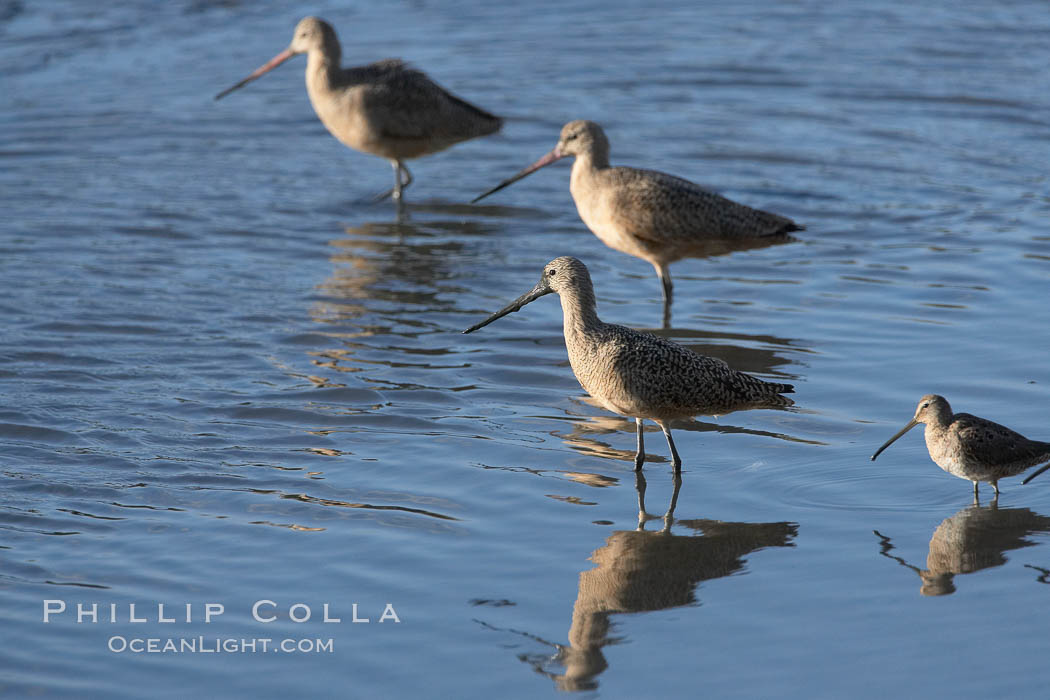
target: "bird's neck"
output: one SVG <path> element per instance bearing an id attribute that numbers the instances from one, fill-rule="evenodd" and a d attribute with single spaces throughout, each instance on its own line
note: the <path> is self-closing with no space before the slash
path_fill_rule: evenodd
<path id="1" fill-rule="evenodd" d="M 598 317 L 593 289 L 580 289 L 574 288 L 559 292 L 563 313 L 563 326 L 566 339 L 580 338 L 600 327 L 602 323 Z"/>
<path id="2" fill-rule="evenodd" d="M 608 167 L 608 158 L 596 161 L 592 153 L 588 152 L 575 157 L 570 178 L 570 191 L 578 206 L 581 198 L 586 199 L 597 191 L 596 181 L 601 170 Z"/>
<path id="3" fill-rule="evenodd" d="M 604 169 L 610 167 L 608 149 L 603 147 L 599 144 L 594 144 L 587 150 L 577 155 L 574 164 L 574 168 L 591 171 Z"/>
<path id="4" fill-rule="evenodd" d="M 338 48 L 326 47 L 322 49 L 313 49 L 308 54 L 306 77 L 308 87 L 313 90 L 324 91 L 330 90 L 335 86 L 340 68 L 340 53 Z"/>
<path id="5" fill-rule="evenodd" d="M 928 417 L 926 429 L 937 433 L 941 433 L 948 429 L 954 419 L 954 415 L 950 409 L 935 411 Z"/>
<path id="6" fill-rule="evenodd" d="M 932 441 L 938 441 L 947 429 L 949 422 L 939 420 L 935 417 L 930 417 L 924 427 L 924 436 L 928 445 Z"/>

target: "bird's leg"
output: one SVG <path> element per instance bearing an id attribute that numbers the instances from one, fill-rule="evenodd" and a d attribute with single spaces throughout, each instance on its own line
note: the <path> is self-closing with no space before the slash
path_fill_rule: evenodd
<path id="1" fill-rule="evenodd" d="M 656 265 L 657 273 L 662 284 L 664 301 L 669 307 L 673 300 L 673 283 L 668 268 L 666 264 L 661 263 Z"/>
<path id="2" fill-rule="evenodd" d="M 400 186 L 402 190 L 407 188 L 414 180 L 412 175 L 405 164 L 399 160 L 397 162 L 400 172 L 403 172 L 407 179 L 400 183 Z"/>
<path id="3" fill-rule="evenodd" d="M 997 481 L 993 482 L 992 483 L 994 491 L 994 496 L 997 500 L 1000 494 L 1000 489 L 999 489 Z"/>
<path id="4" fill-rule="evenodd" d="M 669 427 L 666 423 L 661 422 L 660 424 L 666 438 L 672 457 L 672 465 L 674 469 L 674 473 L 678 476 L 681 472 L 681 466 L 682 462 L 673 441 Z"/>
<path id="5" fill-rule="evenodd" d="M 640 472 L 644 463 L 645 458 L 644 451 L 643 424 L 642 418 L 636 416 L 637 442 L 637 450 L 635 460 L 635 471 Z"/>
<path id="6" fill-rule="evenodd" d="M 670 327 L 671 312 L 671 308 L 673 297 L 673 283 L 667 265 L 662 263 L 653 263 L 662 284 L 664 305 L 663 314 L 663 324 L 665 328 Z"/>
<path id="7" fill-rule="evenodd" d="M 398 160 L 389 160 L 394 171 L 395 181 L 395 187 L 385 191 L 377 195 L 373 198 L 373 202 L 380 202 L 390 197 L 394 197 L 395 201 L 400 199 L 400 166 Z"/>
<path id="8" fill-rule="evenodd" d="M 403 190 L 414 181 L 410 172 L 399 159 L 391 159 L 390 162 L 393 169 L 395 178 L 394 187 L 376 196 L 373 201 L 379 202 L 391 196 L 395 202 L 400 203 L 402 199 Z M 402 179 L 403 172 L 407 179 Z"/>
<path id="9" fill-rule="evenodd" d="M 391 191 L 391 195 L 395 202 L 399 203 L 401 202 L 403 186 L 401 175 L 402 165 L 400 161 L 396 159 L 391 161 L 394 171 L 395 181 L 393 189 Z"/>
<path id="10" fill-rule="evenodd" d="M 975 501 L 978 499 L 979 491 L 979 482 L 975 480 L 971 483 L 973 483 L 973 493 Z"/>

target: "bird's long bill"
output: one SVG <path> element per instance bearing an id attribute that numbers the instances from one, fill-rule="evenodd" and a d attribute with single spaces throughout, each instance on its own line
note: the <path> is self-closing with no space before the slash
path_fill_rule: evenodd
<path id="1" fill-rule="evenodd" d="M 262 75 L 271 70 L 290 58 L 295 55 L 290 49 L 286 49 L 275 56 L 266 63 L 258 68 L 245 78 L 231 87 L 217 94 L 214 99 L 217 100 L 253 81 Z"/>
<path id="2" fill-rule="evenodd" d="M 907 425 L 894 435 L 872 455 L 871 460 L 873 461 L 888 447 L 894 442 L 919 423 L 914 419 L 907 424 Z"/>
<path id="3" fill-rule="evenodd" d="M 499 311 L 493 314 L 483 321 L 463 331 L 464 335 L 470 333 L 483 327 L 504 316 L 517 311 L 529 303 L 553 291 L 547 284 L 545 279 L 541 279 L 534 288 L 511 303 Z"/>
<path id="4" fill-rule="evenodd" d="M 534 163 L 513 176 L 501 182 L 500 184 L 471 200 L 472 204 L 520 180 L 539 169 L 559 160 L 567 155 L 562 153 L 556 148 L 555 148 Z"/>

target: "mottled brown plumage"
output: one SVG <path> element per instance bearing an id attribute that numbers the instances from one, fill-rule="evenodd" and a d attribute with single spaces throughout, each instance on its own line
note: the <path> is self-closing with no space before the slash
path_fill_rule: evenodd
<path id="1" fill-rule="evenodd" d="M 672 282 L 667 265 L 682 258 L 706 254 L 706 245 L 713 239 L 733 241 L 783 235 L 804 229 L 788 218 L 742 205 L 687 180 L 657 171 L 609 165 L 609 141 L 598 124 L 583 119 L 565 124 L 555 149 L 530 166 L 474 200 L 478 200 L 563 157 L 576 156 L 571 175 L 570 190 L 581 219 L 602 242 L 615 249 L 650 262 L 656 270 L 663 284 L 666 317 L 672 298 Z"/>
<path id="2" fill-rule="evenodd" d="M 680 472 L 681 461 L 671 437 L 669 421 L 699 415 L 718 415 L 737 410 L 789 406 L 793 401 L 779 394 L 793 392 L 792 385 L 767 382 L 730 368 L 724 361 L 701 355 L 658 336 L 603 322 L 597 316 L 593 286 L 586 266 L 576 258 L 560 257 L 547 264 L 540 281 L 532 290 L 489 318 L 465 331 L 469 333 L 551 292 L 559 293 L 563 310 L 564 336 L 571 366 L 582 387 L 608 410 L 636 419 L 638 447 L 635 469 L 641 469 L 644 459 L 642 419 L 651 419 L 660 425 L 667 439 L 675 471 Z"/>
<path id="3" fill-rule="evenodd" d="M 1018 475 L 1030 467 L 1050 461 L 1050 443 L 1033 441 L 1006 427 L 988 420 L 965 413 L 953 413 L 947 400 L 939 395 L 927 394 L 920 399 L 914 417 L 905 427 L 892 437 L 871 457 L 872 461 L 891 444 L 919 423 L 925 423 L 925 440 L 931 459 L 946 472 L 972 482 L 975 498 L 978 493 L 978 484 L 982 481 L 992 484 L 997 496 L 1000 492 L 997 482 L 1002 478 Z M 1021 483 L 1026 483 L 1045 471 L 1046 466 L 1030 475 Z"/>
<path id="4" fill-rule="evenodd" d="M 217 99 L 251 81 L 298 53 L 307 53 L 306 84 L 310 100 L 319 118 L 333 136 L 350 148 L 387 158 L 395 169 L 395 186 L 388 194 L 398 199 L 413 178 L 402 161 L 444 150 L 457 142 L 493 133 L 501 128 L 501 119 L 470 104 L 446 91 L 421 72 L 396 59 L 389 59 L 358 67 L 340 68 L 341 47 L 333 28 L 325 20 L 307 16 L 297 24 L 289 47 L 235 86 L 217 95 Z"/>

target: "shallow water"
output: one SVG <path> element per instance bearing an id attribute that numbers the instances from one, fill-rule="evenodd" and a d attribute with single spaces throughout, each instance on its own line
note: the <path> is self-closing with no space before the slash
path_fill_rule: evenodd
<path id="1" fill-rule="evenodd" d="M 576 689 L 598 697 L 641 697 L 701 690 L 715 697 L 1041 696 L 1049 679 L 1044 646 L 1050 561 L 1050 482 L 1006 480 L 997 510 L 930 462 L 916 430 L 872 463 L 868 456 L 911 417 L 918 397 L 930 391 L 1030 436 L 1048 439 L 1047 293 L 1050 271 L 1046 162 L 1050 153 L 1049 19 L 1041 2 L 935 7 L 880 1 L 860 7 L 746 2 L 729 7 L 568 2 L 541 9 L 485 3 L 316 6 L 340 31 L 347 63 L 401 55 L 462 96 L 509 118 L 503 133 L 413 163 L 406 217 L 368 199 L 391 184 L 387 163 L 343 148 L 326 134 L 308 106 L 299 59 L 216 104 L 210 98 L 287 45 L 298 6 L 192 2 L 99 9 L 80 3 L 0 3 L 0 61 L 8 107 L 0 116 L 0 283 L 0 625 L 0 689 L 15 696 L 387 696 L 531 698 Z M 660 325 L 660 285 L 649 265 L 606 248 L 581 225 L 568 192 L 568 165 L 553 166 L 472 207 L 463 203 L 552 148 L 565 120 L 600 120 L 612 141 L 612 162 L 668 170 L 807 225 L 796 242 L 676 263 L 672 339 L 764 377 L 794 383 L 796 407 L 685 421 L 674 433 L 686 467 L 672 520 L 661 520 L 674 495 L 665 443 L 650 425 L 644 486 L 633 475 L 633 424 L 594 405 L 570 374 L 555 300 L 547 298 L 468 337 L 458 332 L 531 287 L 547 259 L 572 253 L 590 266 L 603 319 L 650 330 Z M 332 639 L 330 653 L 114 653 L 112 639 Z M 99 622 L 76 622 L 76 604 L 98 604 Z M 65 601 L 67 610 L 43 624 L 44 600 Z M 400 621 L 378 622 L 389 602 Z M 207 603 L 226 610 L 204 623 Z"/>

